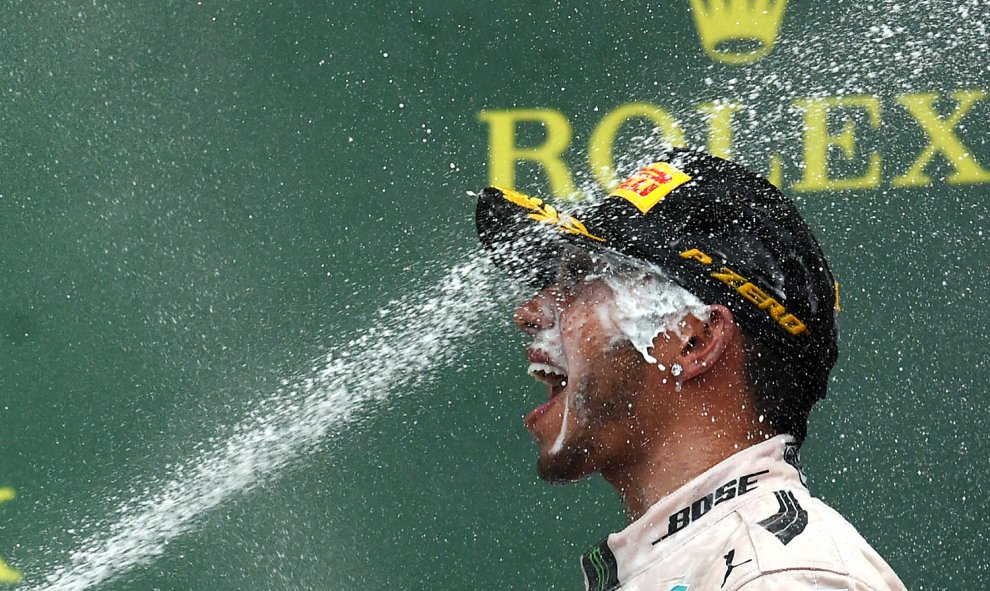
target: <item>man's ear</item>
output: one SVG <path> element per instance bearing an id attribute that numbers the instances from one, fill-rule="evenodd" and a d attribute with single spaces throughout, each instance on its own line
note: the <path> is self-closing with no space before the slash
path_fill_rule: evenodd
<path id="1" fill-rule="evenodd" d="M 678 377 L 679 381 L 684 382 L 701 375 L 716 365 L 732 341 L 738 337 L 740 330 L 734 321 L 731 311 L 723 305 L 711 305 L 708 309 L 708 320 L 702 320 L 692 315 L 685 317 L 684 335 L 688 337 L 676 359 L 682 368 L 682 372 Z"/>

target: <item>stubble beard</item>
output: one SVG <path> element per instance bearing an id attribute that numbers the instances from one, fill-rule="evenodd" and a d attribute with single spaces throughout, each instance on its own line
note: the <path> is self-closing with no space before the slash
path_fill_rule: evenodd
<path id="1" fill-rule="evenodd" d="M 587 376 L 581 377 L 573 392 L 566 394 L 574 399 L 564 401 L 571 405 L 577 427 L 566 434 L 562 447 L 556 454 L 541 453 L 537 461 L 537 472 L 541 478 L 552 484 L 564 484 L 581 480 L 621 459 L 608 457 L 610 452 L 606 447 L 608 443 L 603 435 L 606 427 L 611 424 L 621 428 L 621 424 L 630 419 L 634 415 L 632 400 L 635 390 L 630 382 L 632 378 L 631 372 L 621 371 L 613 379 L 600 383 Z M 561 429 L 568 428 L 562 424 Z"/>
<path id="2" fill-rule="evenodd" d="M 578 425 L 577 429 L 566 435 L 560 450 L 555 453 L 540 453 L 537 462 L 537 472 L 542 479 L 552 484 L 563 484 L 580 480 L 590 475 L 592 471 L 587 465 L 592 446 L 594 445 L 593 430 L 586 428 L 588 419 L 586 405 L 588 388 L 591 380 L 587 377 L 583 377 L 572 392 L 566 394 L 565 404 L 573 404 L 575 411 L 575 421 Z M 567 425 L 562 423 L 561 429 L 568 429 Z"/>
<path id="3" fill-rule="evenodd" d="M 592 394 L 602 385 L 595 385 L 589 377 L 583 377 L 576 386 L 575 392 L 568 394 L 574 398 L 565 402 L 573 405 L 572 411 L 577 427 L 568 432 L 558 453 L 541 453 L 536 463 L 536 471 L 542 479 L 552 484 L 564 484 L 584 479 L 608 464 L 606 442 L 603 433 L 606 426 L 629 418 L 629 409 L 628 398 L 624 394 L 618 393 L 605 399 L 597 398 Z M 567 428 L 562 424 L 561 429 Z"/>

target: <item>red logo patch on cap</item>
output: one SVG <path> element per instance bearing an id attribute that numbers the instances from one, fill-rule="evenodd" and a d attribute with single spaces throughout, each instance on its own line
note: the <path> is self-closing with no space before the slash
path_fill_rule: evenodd
<path id="1" fill-rule="evenodd" d="M 619 185 L 609 196 L 624 198 L 634 205 L 644 214 L 648 213 L 654 206 L 665 198 L 670 192 L 693 178 L 665 161 L 649 165 Z"/>

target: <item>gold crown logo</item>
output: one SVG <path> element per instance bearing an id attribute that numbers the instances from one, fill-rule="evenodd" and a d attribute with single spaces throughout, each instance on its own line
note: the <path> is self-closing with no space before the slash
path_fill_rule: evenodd
<path id="1" fill-rule="evenodd" d="M 692 11 L 703 48 L 709 56 L 716 60 L 735 65 L 745 64 L 763 58 L 772 51 L 786 5 L 786 0 L 691 0 Z"/>

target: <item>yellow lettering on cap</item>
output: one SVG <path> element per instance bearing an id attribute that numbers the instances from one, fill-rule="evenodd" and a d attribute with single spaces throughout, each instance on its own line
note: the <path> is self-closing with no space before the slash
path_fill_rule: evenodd
<path id="1" fill-rule="evenodd" d="M 611 193 L 609 197 L 621 197 L 634 205 L 644 214 L 648 213 L 655 205 L 661 201 L 672 191 L 693 178 L 666 162 L 661 162 L 649 165 L 622 183 Z"/>
<path id="2" fill-rule="evenodd" d="M 703 264 L 708 265 L 712 263 L 712 258 L 705 253 L 695 248 L 680 253 L 680 256 L 685 259 L 693 259 Z"/>
<path id="3" fill-rule="evenodd" d="M 785 308 L 777 300 L 768 297 L 762 304 L 758 304 L 761 310 L 768 310 L 770 315 L 775 321 L 779 321 L 782 315 L 785 311 Z"/>
<path id="4" fill-rule="evenodd" d="M 720 271 L 712 272 L 710 276 L 721 281 L 732 288 L 745 299 L 755 305 L 761 310 L 767 311 L 770 317 L 792 336 L 800 335 L 808 330 L 805 324 L 792 313 L 787 313 L 783 305 L 745 277 L 725 266 Z M 680 254 L 685 258 L 693 258 L 693 249 Z"/>
<path id="5" fill-rule="evenodd" d="M 796 336 L 808 330 L 805 324 L 792 314 L 790 313 L 779 319 L 778 324 L 781 326 L 790 334 Z"/>
<path id="6" fill-rule="evenodd" d="M 765 292 L 751 282 L 748 282 L 738 288 L 738 292 L 745 298 L 759 307 L 762 307 L 762 305 L 769 297 Z"/>
<path id="7" fill-rule="evenodd" d="M 723 267 L 721 271 L 711 273 L 712 277 L 721 281 L 732 287 L 737 289 L 744 284 L 748 282 L 746 278 L 738 274 L 727 267 Z"/>

